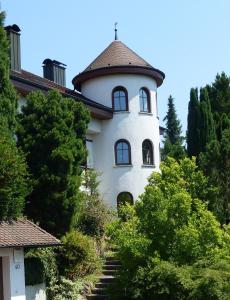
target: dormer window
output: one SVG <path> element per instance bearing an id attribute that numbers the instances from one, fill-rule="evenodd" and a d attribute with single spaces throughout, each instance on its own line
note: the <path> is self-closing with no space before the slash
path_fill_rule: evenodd
<path id="1" fill-rule="evenodd" d="M 127 90 L 123 87 L 119 86 L 114 89 L 112 93 L 112 102 L 114 111 L 118 112 L 121 111 L 128 111 L 128 95 Z"/>
<path id="2" fill-rule="evenodd" d="M 150 98 L 149 91 L 145 88 L 141 88 L 139 91 L 140 108 L 140 112 L 146 113 L 150 113 L 151 112 L 150 107 Z"/>

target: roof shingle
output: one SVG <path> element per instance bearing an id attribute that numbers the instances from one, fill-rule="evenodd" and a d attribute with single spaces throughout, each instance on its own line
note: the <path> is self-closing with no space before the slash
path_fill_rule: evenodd
<path id="1" fill-rule="evenodd" d="M 0 224 L 0 248 L 17 247 L 25 247 L 46 246 L 53 246 L 62 244 L 58 239 L 53 236 L 30 221 L 22 219 L 23 220 L 1 221 Z"/>

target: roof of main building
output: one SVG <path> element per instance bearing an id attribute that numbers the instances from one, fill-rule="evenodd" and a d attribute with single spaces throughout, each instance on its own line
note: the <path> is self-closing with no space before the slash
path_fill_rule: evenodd
<path id="1" fill-rule="evenodd" d="M 20 219 L 22 220 L 2 221 L 0 223 L 0 248 L 19 247 L 32 247 L 52 246 L 59 245 L 62 243 L 58 239 L 28 220 L 24 219 Z"/>
<path id="2" fill-rule="evenodd" d="M 115 40 L 91 63 L 89 65 L 83 72 L 74 77 L 73 81 L 72 81 L 76 89 L 80 91 L 82 83 L 89 79 L 100 76 L 108 75 L 113 74 L 140 74 L 152 77 L 156 80 L 158 86 L 160 86 L 165 78 L 165 74 L 160 70 L 156 69 L 132 50 L 123 43 L 121 41 Z"/>
<path id="3" fill-rule="evenodd" d="M 56 89 L 66 97 L 70 97 L 76 100 L 84 103 L 91 113 L 92 116 L 101 119 L 108 119 L 112 118 L 112 109 L 85 97 L 81 94 L 75 91 L 60 85 L 52 81 L 34 74 L 30 72 L 23 70 L 20 72 L 18 72 L 11 70 L 10 76 L 12 82 L 14 86 L 17 90 L 22 96 L 27 96 L 30 92 L 35 91 L 42 91 L 46 92 L 52 89 Z"/>

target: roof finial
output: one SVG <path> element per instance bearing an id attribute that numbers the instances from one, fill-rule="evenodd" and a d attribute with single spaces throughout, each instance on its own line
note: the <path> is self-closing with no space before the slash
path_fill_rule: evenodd
<path id="1" fill-rule="evenodd" d="M 115 32 L 115 40 L 118 40 L 117 30 L 117 26 L 118 22 L 115 22 L 114 27 L 115 25 L 115 30 L 114 28 Z"/>

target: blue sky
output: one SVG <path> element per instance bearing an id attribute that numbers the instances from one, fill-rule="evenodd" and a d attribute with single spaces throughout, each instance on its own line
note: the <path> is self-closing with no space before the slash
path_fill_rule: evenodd
<path id="1" fill-rule="evenodd" d="M 229 15 L 230 9 L 230 0 L 222 0 L 116 0 L 68 0 L 64 1 L 58 0 L 41 0 L 37 1 L 21 0 L 1 0 L 1 8 L 7 13 L 5 25 L 11 25 L 16 23 L 21 29 L 22 68 L 42 76 L 42 61 L 46 58 L 55 59 L 67 64 L 67 86 L 72 88 L 71 79 L 84 69 L 114 38 L 114 22 L 118 22 L 118 31 L 119 39 L 136 52 L 155 67 L 165 72 L 166 78 L 163 84 L 158 91 L 159 112 L 161 123 L 167 110 L 167 99 L 171 93 L 175 99 L 175 105 L 185 133 L 187 118 L 187 110 L 190 88 L 197 87 L 213 82 L 216 74 L 224 71 L 230 76 L 230 19 Z"/>

